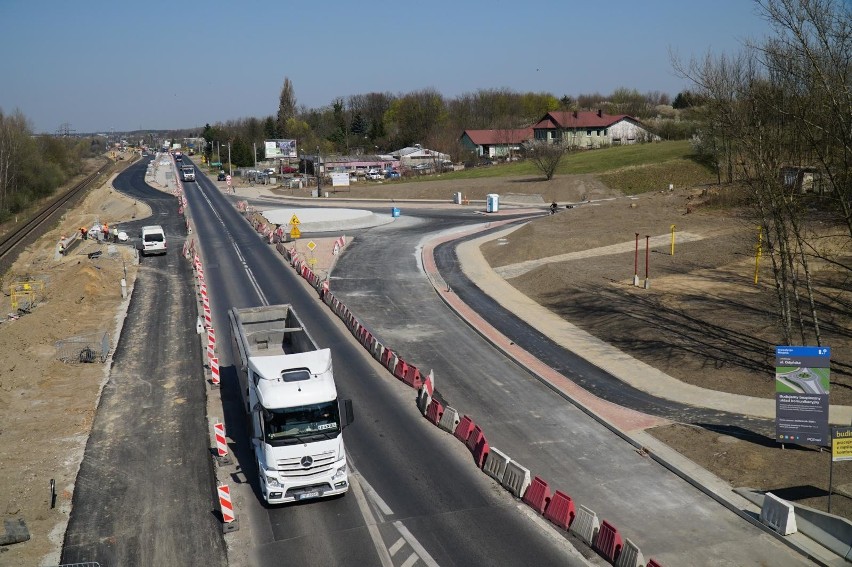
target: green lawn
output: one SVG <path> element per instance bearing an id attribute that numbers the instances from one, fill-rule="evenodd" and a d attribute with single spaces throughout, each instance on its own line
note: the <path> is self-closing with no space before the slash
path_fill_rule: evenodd
<path id="1" fill-rule="evenodd" d="M 713 182 L 715 178 L 710 170 L 695 161 L 689 140 L 609 147 L 604 149 L 573 152 L 564 157 L 557 170 L 557 174 L 598 174 L 607 185 L 628 194 L 667 188 L 670 183 L 680 187 Z M 444 174 L 443 179 L 468 179 L 505 176 L 541 176 L 540 172 L 528 161 L 480 167 Z M 421 180 L 427 180 L 432 176 L 422 176 Z"/>

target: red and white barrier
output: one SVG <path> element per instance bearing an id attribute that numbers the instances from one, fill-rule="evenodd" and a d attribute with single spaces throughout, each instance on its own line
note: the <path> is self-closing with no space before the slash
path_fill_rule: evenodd
<path id="1" fill-rule="evenodd" d="M 203 313 L 203 319 L 205 328 L 208 328 L 212 326 L 212 315 L 210 310 L 209 307 L 205 307 Z"/>
<path id="2" fill-rule="evenodd" d="M 224 457 L 228 455 L 228 450 L 225 432 L 224 424 L 217 422 L 214 425 L 214 434 L 216 443 L 217 451 L 217 455 L 220 457 Z"/>
<path id="3" fill-rule="evenodd" d="M 223 522 L 227 524 L 234 522 L 236 518 L 231 498 L 229 486 L 225 484 L 218 487 L 218 493 Z"/>
<path id="4" fill-rule="evenodd" d="M 214 386 L 220 386 L 220 369 L 218 357 L 214 357 L 210 358 L 211 381 Z"/>

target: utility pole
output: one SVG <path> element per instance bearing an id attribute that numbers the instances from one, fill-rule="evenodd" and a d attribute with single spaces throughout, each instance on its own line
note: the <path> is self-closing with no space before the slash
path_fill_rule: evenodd
<path id="1" fill-rule="evenodd" d="M 231 155 L 231 144 L 229 140 L 228 145 L 228 150 L 229 170 L 229 174 L 232 178 L 233 174 L 232 172 Z"/>
<path id="2" fill-rule="evenodd" d="M 320 160 L 319 145 L 316 149 L 316 153 L 317 159 L 315 165 L 315 173 L 317 177 L 317 197 L 321 197 L 321 183 L 320 164 Z"/>

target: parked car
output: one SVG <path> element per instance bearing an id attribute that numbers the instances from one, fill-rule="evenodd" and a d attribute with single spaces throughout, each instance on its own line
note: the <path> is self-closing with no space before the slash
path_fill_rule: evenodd
<path id="1" fill-rule="evenodd" d="M 217 179 L 219 181 L 225 181 L 226 179 L 226 175 L 224 171 L 220 171 L 218 174 Z"/>
<path id="2" fill-rule="evenodd" d="M 376 170 L 372 170 L 367 173 L 367 179 L 374 180 L 380 180 L 384 179 L 384 177 L 381 172 L 380 172 Z"/>
<path id="3" fill-rule="evenodd" d="M 385 178 L 388 179 L 398 179 L 401 177 L 399 171 L 389 170 L 385 172 Z"/>

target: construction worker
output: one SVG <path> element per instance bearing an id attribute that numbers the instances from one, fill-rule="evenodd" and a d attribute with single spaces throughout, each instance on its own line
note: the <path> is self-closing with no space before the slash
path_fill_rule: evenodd
<path id="1" fill-rule="evenodd" d="M 109 226 L 107 222 L 104 222 L 102 226 L 102 231 L 103 239 L 107 241 L 109 240 L 109 236 L 110 234 L 109 230 Z"/>
<path id="2" fill-rule="evenodd" d="M 118 242 L 118 227 L 114 225 L 112 229 L 112 241 L 114 242 Z"/>
<path id="3" fill-rule="evenodd" d="M 88 236 L 88 229 L 84 226 L 80 228 L 81 235 L 83 240 L 87 240 Z"/>

